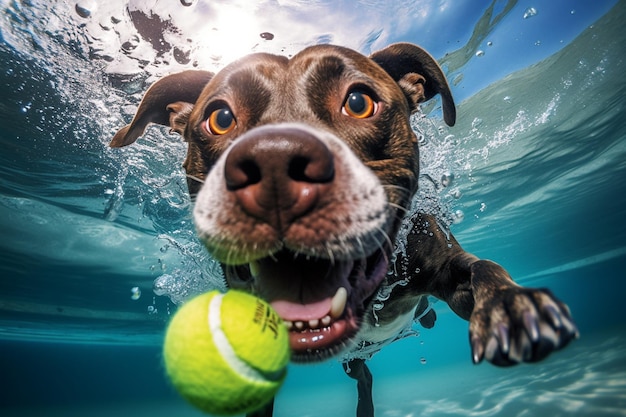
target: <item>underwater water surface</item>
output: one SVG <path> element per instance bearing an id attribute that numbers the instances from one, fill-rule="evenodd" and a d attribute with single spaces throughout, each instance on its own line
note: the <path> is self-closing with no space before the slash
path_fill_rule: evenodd
<path id="1" fill-rule="evenodd" d="M 246 53 L 260 51 L 291 55 L 309 44 L 336 42 L 367 54 L 396 41 L 415 42 L 430 51 L 443 66 L 458 104 L 457 125 L 445 128 L 437 104 L 424 107 L 413 123 L 420 139 L 422 176 L 417 204 L 427 205 L 446 221 L 465 250 L 502 264 L 522 286 L 548 287 L 570 306 L 582 337 L 541 363 L 505 368 L 471 364 L 467 324 L 440 302 L 434 304 L 439 319 L 433 329 L 414 328 L 418 334 L 385 348 L 370 360 L 377 416 L 626 416 L 626 156 L 625 1 L 478 1 L 474 2 L 298 1 L 279 2 L 179 1 L 1 1 L 0 40 L 0 233 L 0 416 L 202 416 L 179 398 L 165 379 L 160 350 L 165 324 L 178 305 L 191 295 L 222 285 L 219 269 L 195 238 L 182 164 L 186 145 L 165 129 L 151 128 L 135 146 L 116 151 L 106 146 L 115 131 L 129 121 L 145 89 L 160 76 L 195 66 L 215 70 Z M 290 365 L 286 383 L 276 399 L 276 417 L 354 416 L 357 390 L 336 360 L 314 365 Z"/>

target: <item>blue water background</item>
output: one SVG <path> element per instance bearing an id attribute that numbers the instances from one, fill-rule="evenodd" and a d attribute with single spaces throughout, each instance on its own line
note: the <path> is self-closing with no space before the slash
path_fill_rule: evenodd
<path id="1" fill-rule="evenodd" d="M 371 360 L 377 416 L 626 416 L 626 244 L 626 152 L 625 1 L 482 2 L 426 6 L 430 15 L 400 29 L 392 24 L 403 16 L 381 18 L 379 30 L 351 18 L 350 27 L 307 34 L 302 43 L 345 41 L 344 31 L 355 34 L 352 46 L 366 53 L 393 41 L 411 41 L 422 45 L 441 61 L 449 76 L 459 105 L 457 126 L 443 128 L 436 105 L 425 109 L 428 117 L 415 122 L 422 135 L 423 170 L 437 179 L 444 172 L 454 172 L 454 186 L 439 193 L 444 211 L 463 214 L 463 220 L 451 228 L 467 251 L 503 264 L 521 285 L 546 286 L 570 305 L 583 337 L 540 364 L 501 369 L 486 364 L 471 366 L 466 323 L 437 302 L 437 326 L 387 348 Z M 80 19 L 61 20 L 63 3 L 4 2 L 0 49 L 0 121 L 0 230 L 4 238 L 0 244 L 0 415 L 9 416 L 201 415 L 177 396 L 164 378 L 159 347 L 166 321 L 180 300 L 219 281 L 212 264 L 195 240 L 181 167 L 185 146 L 164 130 L 154 129 L 135 147 L 121 152 L 106 148 L 110 136 L 132 114 L 140 87 L 151 79 L 124 77 L 106 70 L 110 62 L 89 48 Z M 276 416 L 354 416 L 356 390 L 337 362 L 331 361 L 313 366 L 290 366 L 288 379 L 276 402 Z M 350 2 L 321 3 L 311 11 L 301 3 L 302 14 L 353 16 Z M 361 4 L 358 14 L 371 16 L 391 2 Z M 531 6 L 537 13 L 524 19 Z"/>

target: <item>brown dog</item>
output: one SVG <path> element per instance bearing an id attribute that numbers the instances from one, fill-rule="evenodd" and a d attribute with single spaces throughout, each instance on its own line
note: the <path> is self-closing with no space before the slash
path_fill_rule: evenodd
<path id="1" fill-rule="evenodd" d="M 419 47 L 409 44 L 395 44 L 367 57 L 346 48 L 324 45 L 307 48 L 292 58 L 257 53 L 237 61 L 216 74 L 199 71 L 187 71 L 162 78 L 147 91 L 131 124 L 118 131 L 110 146 L 125 147 L 142 135 L 149 122 L 164 125 L 181 134 L 189 145 L 185 166 L 190 194 L 197 196 L 194 213 L 197 229 L 211 254 L 222 263 L 228 286 L 253 292 L 271 303 L 289 327 L 293 361 L 316 361 L 344 353 L 346 372 L 358 381 L 359 396 L 358 417 L 373 416 L 371 393 L 372 377 L 364 362 L 374 350 L 397 338 L 399 333 L 417 319 L 426 327 L 434 325 L 434 312 L 427 309 L 427 294 L 443 300 L 461 317 L 470 321 L 470 341 L 475 364 L 485 358 L 498 366 L 539 360 L 578 336 L 567 307 L 547 291 L 518 287 L 502 267 L 464 252 L 455 239 L 428 213 L 406 214 L 417 187 L 419 170 L 417 141 L 408 119 L 421 103 L 440 93 L 446 124 L 455 124 L 455 106 L 446 80 L 436 61 Z M 402 222 L 410 230 L 405 241 L 394 243 Z M 251 415 L 270 416 L 272 403 Z"/>

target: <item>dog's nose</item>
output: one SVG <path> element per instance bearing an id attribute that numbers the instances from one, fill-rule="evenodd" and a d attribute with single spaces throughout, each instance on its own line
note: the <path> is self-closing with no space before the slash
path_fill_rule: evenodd
<path id="1" fill-rule="evenodd" d="M 225 162 L 225 181 L 228 190 L 234 193 L 243 210 L 249 214 L 275 227 L 279 231 L 287 227 L 297 218 L 301 217 L 314 208 L 325 188 L 330 186 L 334 178 L 334 167 L 333 154 L 325 144 L 313 134 L 297 127 L 289 126 L 265 126 L 254 129 L 235 140 Z"/>

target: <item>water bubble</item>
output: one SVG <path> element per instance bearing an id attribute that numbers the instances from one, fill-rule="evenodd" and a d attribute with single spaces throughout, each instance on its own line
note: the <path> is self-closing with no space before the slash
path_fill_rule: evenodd
<path id="1" fill-rule="evenodd" d="M 474 118 L 471 125 L 472 128 L 475 129 L 481 126 L 483 120 L 479 118 Z"/>
<path id="2" fill-rule="evenodd" d="M 572 14 L 572 15 L 576 13 L 576 10 L 572 10 L 571 9 L 570 14 Z"/>
<path id="3" fill-rule="evenodd" d="M 484 212 L 486 210 L 487 206 L 484 202 L 482 203 L 481 203 L 480 207 L 479 211 L 480 209 L 480 212 Z"/>
<path id="4" fill-rule="evenodd" d="M 446 172 L 442 174 L 441 180 L 441 184 L 443 187 L 447 187 L 451 185 L 454 179 L 454 174 L 450 172 Z"/>
<path id="5" fill-rule="evenodd" d="M 151 305 L 147 307 L 147 312 L 150 314 L 157 314 L 158 311 L 157 310 L 155 306 Z"/>
<path id="6" fill-rule="evenodd" d="M 512 100 L 510 96 L 506 96 L 503 98 L 503 102 L 504 101 L 507 103 L 511 103 L 511 99 Z"/>
<path id="7" fill-rule="evenodd" d="M 539 40 L 537 40 L 534 44 L 535 46 L 539 46 L 541 45 L 541 41 Z"/>
<path id="8" fill-rule="evenodd" d="M 188 7 L 194 4 L 194 0 L 180 0 L 181 4 L 186 7 Z"/>
<path id="9" fill-rule="evenodd" d="M 493 42 L 492 41 L 488 41 L 487 44 L 488 46 L 492 46 L 493 44 Z"/>
<path id="10" fill-rule="evenodd" d="M 449 192 L 449 195 L 455 199 L 459 199 L 462 195 L 462 192 L 457 188 L 453 189 Z"/>
<path id="11" fill-rule="evenodd" d="M 455 210 L 452 217 L 454 218 L 452 219 L 454 224 L 458 224 L 462 222 L 465 216 L 463 211 L 459 209 Z"/>
<path id="12" fill-rule="evenodd" d="M 524 13 L 523 18 L 526 19 L 527 19 L 536 15 L 537 14 L 537 10 L 533 7 L 528 7 Z"/>
<path id="13" fill-rule="evenodd" d="M 141 296 L 141 291 L 139 287 L 135 287 L 131 288 L 131 299 L 135 301 L 139 299 Z"/>
<path id="14" fill-rule="evenodd" d="M 476 57 L 481 57 L 485 55 L 483 54 L 485 54 L 483 50 L 478 50 L 475 54 Z"/>
<path id="15" fill-rule="evenodd" d="M 175 59 L 177 63 L 184 65 L 188 64 L 191 60 L 191 50 L 187 49 L 187 50 L 179 48 L 180 47 L 174 47 L 173 52 L 174 59 Z"/>
<path id="16" fill-rule="evenodd" d="M 121 45 L 122 50 L 125 52 L 130 52 L 137 48 L 140 42 L 140 39 L 138 35 L 134 34 L 126 41 Z"/>
<path id="17" fill-rule="evenodd" d="M 75 11 L 80 17 L 87 18 L 97 9 L 97 3 L 93 0 L 82 0 L 77 2 L 75 6 Z"/>
<path id="18" fill-rule="evenodd" d="M 425 357 L 421 357 L 420 359 L 420 363 L 423 365 L 424 365 L 428 362 L 427 361 Z"/>
<path id="19" fill-rule="evenodd" d="M 264 32 L 260 34 L 261 39 L 270 40 L 274 39 L 274 34 L 269 32 Z"/>

